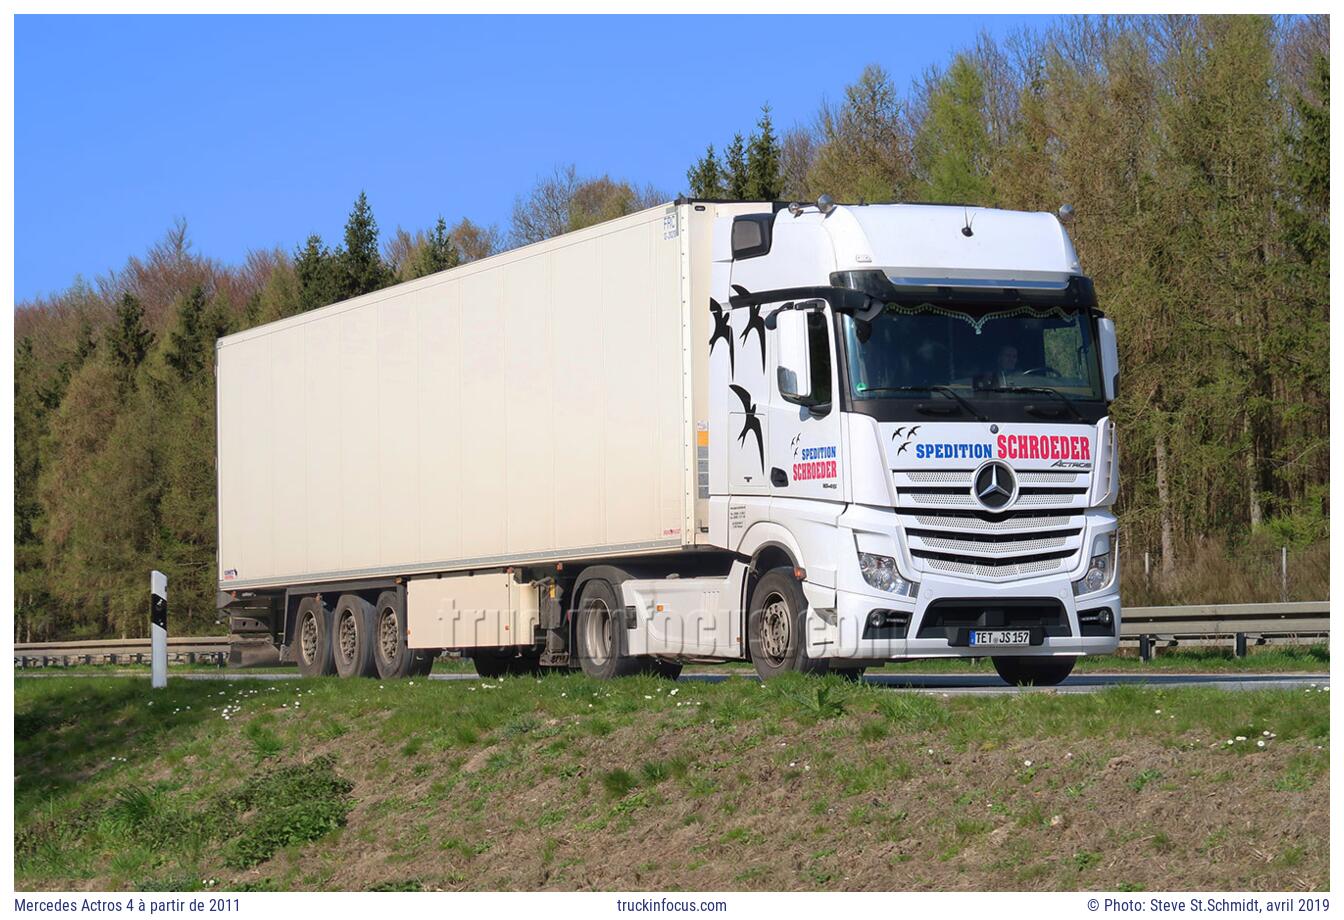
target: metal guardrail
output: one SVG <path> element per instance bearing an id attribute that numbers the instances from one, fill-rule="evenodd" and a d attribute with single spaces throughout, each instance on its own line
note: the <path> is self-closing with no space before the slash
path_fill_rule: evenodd
<path id="1" fill-rule="evenodd" d="M 1245 655 L 1249 640 L 1261 643 L 1269 640 L 1329 637 L 1329 601 L 1146 607 L 1129 607 L 1122 610 L 1121 641 L 1138 643 L 1141 656 L 1147 661 L 1157 644 L 1209 644 L 1231 637 L 1237 655 Z M 148 663 L 151 640 L 145 638 L 14 644 L 14 666 L 18 668 L 96 664 Z M 230 637 L 168 637 L 169 659 L 177 662 L 226 664 L 234 646 L 257 645 L 257 640 L 231 642 Z"/>
<path id="2" fill-rule="evenodd" d="M 149 662 L 151 651 L 151 639 L 147 638 L 88 640 L 65 642 L 17 643 L 14 647 L 14 666 L 18 668 L 86 665 L 91 664 L 140 664 Z M 171 637 L 167 638 L 169 661 L 181 663 L 208 663 L 223 666 L 228 660 L 231 644 L 229 636 L 203 637 Z"/>
<path id="3" fill-rule="evenodd" d="M 1291 639 L 1329 637 L 1329 601 L 1204 605 L 1123 608 L 1120 639 L 1139 643 L 1140 657 L 1148 661 L 1156 644 L 1214 644 L 1218 638 L 1232 637 L 1236 656 L 1245 656 L 1248 640 L 1254 639 L 1258 645 L 1271 639 Z"/>

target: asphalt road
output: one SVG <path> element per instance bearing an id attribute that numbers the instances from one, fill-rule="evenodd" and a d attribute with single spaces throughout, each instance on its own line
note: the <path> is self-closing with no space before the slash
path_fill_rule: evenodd
<path id="1" fill-rule="evenodd" d="M 1009 687 L 996 676 L 956 674 L 874 674 L 864 678 L 866 683 L 898 690 L 945 695 L 984 695 L 1029 692 L 1089 693 L 1109 687 L 1128 685 L 1166 688 L 1199 687 L 1231 691 L 1265 689 L 1297 690 L 1329 688 L 1329 673 L 1210 673 L 1196 674 L 1123 672 L 1075 674 L 1054 688 L 1027 688 Z M 224 671 L 170 673 L 170 680 L 232 681 L 245 680 L 291 680 L 299 677 L 295 670 L 279 672 Z M 31 679 L 82 676 L 94 678 L 132 676 L 150 679 L 147 670 L 78 675 L 50 669 L 45 671 L 15 672 L 16 678 Z M 680 680 L 713 683 L 736 677 L 754 678 L 753 674 L 685 672 Z M 427 679 L 437 681 L 480 681 L 475 673 L 433 674 Z"/>

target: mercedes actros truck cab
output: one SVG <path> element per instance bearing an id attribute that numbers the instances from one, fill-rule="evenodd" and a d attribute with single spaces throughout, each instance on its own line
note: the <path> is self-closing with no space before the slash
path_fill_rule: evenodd
<path id="1" fill-rule="evenodd" d="M 818 206 L 782 208 L 720 219 L 715 238 L 711 387 L 717 411 L 711 421 L 711 522 L 714 541 L 750 558 L 772 543 L 798 568 L 796 596 L 780 577 L 749 602 L 750 654 L 762 673 L 824 664 L 834 669 L 896 658 L 987 656 L 1006 680 L 1053 684 L 1068 676 L 1077 655 L 1115 651 L 1119 632 L 1116 520 L 1110 509 L 1119 490 L 1116 434 L 1107 410 L 1117 388 L 1118 362 L 1114 323 L 1102 314 L 1063 224 L 1052 214 L 924 205 L 839 206 L 822 199 Z"/>

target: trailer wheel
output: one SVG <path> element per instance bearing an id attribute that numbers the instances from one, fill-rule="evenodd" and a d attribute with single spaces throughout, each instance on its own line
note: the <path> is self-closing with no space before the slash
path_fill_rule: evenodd
<path id="1" fill-rule="evenodd" d="M 380 594 L 373 609 L 373 663 L 379 677 L 383 679 L 394 679 L 406 677 L 415 673 L 415 665 L 423 658 L 427 658 L 431 666 L 433 658 L 426 649 L 422 657 L 419 650 L 411 650 L 408 645 L 406 615 L 396 591 L 386 591 Z"/>
<path id="2" fill-rule="evenodd" d="M 992 660 L 995 668 L 1001 678 L 1010 685 L 1056 686 L 1069 676 L 1076 662 L 1076 657 L 1038 657 L 1016 656 L 994 656 Z"/>
<path id="3" fill-rule="evenodd" d="M 295 624 L 295 656 L 301 676 L 306 677 L 326 676 L 336 673 L 331 640 L 331 613 L 317 597 L 304 597 L 298 606 Z"/>
<path id="4" fill-rule="evenodd" d="M 622 611 L 613 588 L 606 582 L 595 578 L 586 583 L 579 604 L 576 625 L 576 649 L 583 672 L 590 677 L 607 679 L 634 674 L 641 670 L 643 662 L 627 654 L 626 628 L 623 621 Z"/>
<path id="5" fill-rule="evenodd" d="M 762 679 L 769 679 L 790 671 L 819 674 L 828 671 L 828 662 L 823 659 L 814 659 L 807 654 L 805 629 L 807 604 L 802 588 L 790 567 L 777 567 L 764 574 L 757 583 L 749 605 L 748 630 L 749 648 L 754 666 Z"/>
<path id="6" fill-rule="evenodd" d="M 358 595 L 347 594 L 340 597 L 334 612 L 331 646 L 337 674 L 343 678 L 371 676 L 377 672 L 373 654 L 376 640 L 374 607 Z"/>

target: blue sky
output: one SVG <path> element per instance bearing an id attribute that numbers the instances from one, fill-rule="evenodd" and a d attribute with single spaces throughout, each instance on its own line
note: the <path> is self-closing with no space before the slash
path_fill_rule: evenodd
<path id="1" fill-rule="evenodd" d="M 249 249 L 279 245 L 290 251 L 311 232 L 336 241 L 354 197 L 366 189 L 384 236 L 397 226 L 425 227 L 440 214 L 506 226 L 513 200 L 558 164 L 574 162 L 582 175 L 605 172 L 675 194 L 685 189 L 685 170 L 710 141 L 720 147 L 737 129 L 747 133 L 767 100 L 781 129 L 812 118 L 821 99 L 837 99 L 866 63 L 881 63 L 903 88 L 931 64 L 942 64 L 984 29 L 999 37 L 1024 26 L 1043 28 L 1048 17 L 163 17 L 17 16 L 15 39 L 16 294 L 20 302 L 119 267 L 160 237 L 178 216 L 187 219 L 196 250 L 227 262 L 239 262 Z"/>

